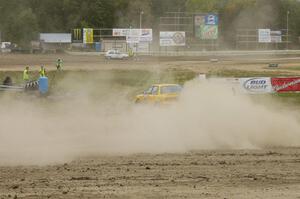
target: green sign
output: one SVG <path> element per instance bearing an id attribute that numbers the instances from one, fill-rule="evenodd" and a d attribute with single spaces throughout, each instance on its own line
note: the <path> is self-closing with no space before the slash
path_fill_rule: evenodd
<path id="1" fill-rule="evenodd" d="M 195 37 L 204 40 L 213 40 L 218 39 L 218 21 L 217 23 L 218 18 L 216 16 L 218 15 L 196 15 L 194 19 Z M 213 21 L 209 21 L 211 18 L 212 16 Z"/>
<path id="2" fill-rule="evenodd" d="M 197 38 L 199 35 L 199 38 L 206 40 L 211 39 L 218 39 L 218 25 L 201 25 L 199 28 L 199 30 L 197 30 L 196 34 Z"/>

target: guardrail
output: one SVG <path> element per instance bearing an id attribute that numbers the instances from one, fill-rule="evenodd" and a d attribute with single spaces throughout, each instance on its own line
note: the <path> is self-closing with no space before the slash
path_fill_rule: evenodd
<path id="1" fill-rule="evenodd" d="M 14 86 L 0 85 L 0 91 L 24 91 L 24 87 L 18 86 Z"/>
<path id="2" fill-rule="evenodd" d="M 38 81 L 32 81 L 27 83 L 23 86 L 12 86 L 4 85 L 0 85 L 0 91 L 21 91 L 19 92 L 26 91 L 38 90 L 39 86 L 39 85 Z"/>

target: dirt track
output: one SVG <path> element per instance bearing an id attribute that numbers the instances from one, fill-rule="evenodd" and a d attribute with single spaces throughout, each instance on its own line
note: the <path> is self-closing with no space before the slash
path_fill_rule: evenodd
<path id="1" fill-rule="evenodd" d="M 0 198 L 86 198 L 215 198 L 287 198 L 300 199 L 300 148 L 279 148 L 267 150 L 242 150 L 197 151 L 184 154 L 139 154 L 127 156 L 103 156 L 103 154 L 97 154 L 93 157 L 85 157 L 65 164 L 44 166 L 0 166 Z M 298 70 L 285 70 L 285 67 L 299 67 L 299 61 L 280 61 L 282 69 L 266 69 L 266 64 L 270 61 L 258 61 L 254 63 L 247 61 L 223 61 L 219 63 L 211 63 L 207 60 L 196 60 L 190 61 L 186 58 L 178 61 L 153 59 L 154 60 L 126 61 L 116 61 L 108 62 L 97 56 L 76 56 L 62 55 L 65 62 L 65 69 L 72 70 L 83 70 L 87 69 L 98 70 L 123 69 L 127 70 L 136 69 L 188 69 L 200 72 L 207 72 L 213 70 L 226 70 L 230 69 L 239 70 L 263 71 L 288 72 L 292 74 L 300 74 Z M 54 65 L 57 55 L 0 55 L 0 70 L 23 70 L 25 64 L 32 66 L 37 70 L 39 65 L 45 64 L 48 69 L 54 69 Z"/>
<path id="2" fill-rule="evenodd" d="M 207 73 L 211 71 L 226 70 L 234 70 L 268 72 L 272 72 L 282 74 L 300 75 L 300 70 L 298 69 L 300 61 L 300 57 L 261 57 L 254 60 L 251 58 L 228 56 L 225 58 L 220 58 L 218 63 L 211 63 L 209 59 L 214 57 L 157 57 L 150 58 L 148 57 L 141 57 L 136 61 L 131 60 L 125 61 L 114 60 L 110 61 L 105 60 L 103 56 L 78 56 L 62 54 L 64 55 L 22 55 L 0 54 L 0 70 L 5 71 L 22 71 L 25 66 L 30 66 L 32 70 L 38 70 L 41 65 L 45 65 L 47 70 L 55 70 L 55 62 L 58 57 L 64 59 L 64 70 L 109 70 L 113 69 L 136 70 L 149 70 L 180 69 L 187 69 L 202 73 Z M 280 63 L 280 69 L 274 69 L 268 68 L 268 63 Z"/>
<path id="3" fill-rule="evenodd" d="M 143 154 L 128 156 L 112 157 L 108 156 L 85 158 L 67 164 L 42 167 L 0 167 L 0 198 L 47 198 L 171 198 L 267 198 L 300 198 L 300 149 L 292 149 L 257 150 L 231 151 L 202 151 L 183 154 L 171 154 L 153 155 Z"/>

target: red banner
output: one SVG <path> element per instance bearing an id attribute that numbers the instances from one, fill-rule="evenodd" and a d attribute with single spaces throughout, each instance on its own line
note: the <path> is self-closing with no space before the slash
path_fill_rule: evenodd
<path id="1" fill-rule="evenodd" d="M 273 89 L 276 92 L 295 92 L 300 91 L 300 77 L 293 77 L 289 78 L 271 78 L 271 81 Z"/>

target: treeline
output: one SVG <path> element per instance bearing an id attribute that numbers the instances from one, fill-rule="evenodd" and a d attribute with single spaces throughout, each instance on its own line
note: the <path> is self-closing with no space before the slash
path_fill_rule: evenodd
<path id="1" fill-rule="evenodd" d="M 101 28 L 124 27 L 131 27 L 135 28 L 139 27 L 139 16 L 141 11 L 143 11 L 143 27 L 158 28 L 159 21 L 159 17 L 168 11 L 185 12 L 215 12 L 220 14 L 220 34 L 224 40 L 230 43 L 234 40 L 235 30 L 239 28 L 261 28 L 284 29 L 287 23 L 287 13 L 289 10 L 290 26 L 290 31 L 293 35 L 295 40 L 300 33 L 300 2 L 297 0 L 84 0 L 0 0 L 0 30 L 2 34 L 2 40 L 11 41 L 25 46 L 29 41 L 37 39 L 38 32 L 70 32 L 72 28 L 93 27 Z"/>

